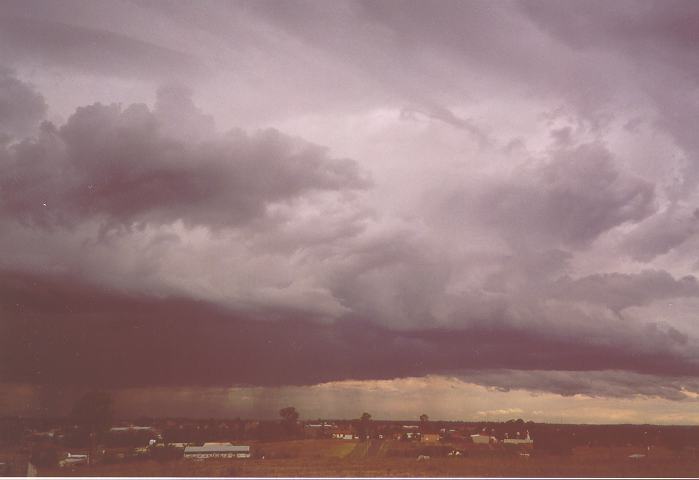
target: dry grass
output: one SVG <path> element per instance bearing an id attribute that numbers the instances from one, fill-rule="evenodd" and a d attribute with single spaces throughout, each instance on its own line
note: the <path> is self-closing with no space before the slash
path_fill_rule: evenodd
<path id="1" fill-rule="evenodd" d="M 343 458 L 352 452 L 356 447 L 358 442 L 354 440 L 320 440 L 311 439 L 307 440 L 298 440 L 278 442 L 258 443 L 254 444 L 254 448 L 257 455 L 264 454 L 267 459 L 282 458 Z"/>
<path id="2" fill-rule="evenodd" d="M 361 458 L 362 444 L 351 441 L 321 440 L 303 440 L 288 442 L 258 443 L 256 448 L 282 455 L 293 455 L 293 458 L 277 458 L 234 460 L 213 460 L 203 461 L 181 460 L 165 462 L 144 461 L 76 468 L 70 471 L 62 470 L 40 471 L 40 475 L 111 476 L 258 476 L 262 477 L 297 476 L 363 477 L 414 476 L 463 476 L 542 477 L 549 476 L 572 477 L 696 477 L 699 473 L 699 459 L 693 454 L 680 454 L 660 449 L 651 451 L 647 458 L 634 460 L 627 457 L 634 449 L 616 448 L 578 449 L 569 457 L 545 456 L 523 457 L 492 452 L 486 455 L 473 455 L 465 458 L 451 457 L 418 461 L 414 458 L 398 458 L 383 456 Z"/>
<path id="3" fill-rule="evenodd" d="M 537 477 L 546 476 L 601 477 L 605 476 L 626 477 L 696 477 L 699 472 L 699 462 L 695 459 L 667 459 L 634 461 L 627 459 L 619 459 L 595 462 L 584 459 L 551 457 L 523 459 L 517 458 L 465 458 L 433 459 L 421 462 L 411 459 L 373 459 L 364 461 L 343 459 L 313 459 L 212 461 L 196 462 L 182 460 L 162 463 L 152 461 L 78 468 L 73 471 L 41 471 L 41 475 L 112 476 L 261 476 L 265 477 L 288 476 L 330 476 L 335 477 L 358 476 L 504 476 Z"/>

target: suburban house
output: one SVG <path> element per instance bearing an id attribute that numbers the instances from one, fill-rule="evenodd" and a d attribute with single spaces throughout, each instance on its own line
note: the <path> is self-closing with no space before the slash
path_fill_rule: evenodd
<path id="1" fill-rule="evenodd" d="M 208 442 L 201 446 L 187 446 L 184 450 L 184 458 L 191 459 L 225 458 L 251 458 L 251 453 L 250 446 L 243 446 L 233 445 L 229 443 Z"/>

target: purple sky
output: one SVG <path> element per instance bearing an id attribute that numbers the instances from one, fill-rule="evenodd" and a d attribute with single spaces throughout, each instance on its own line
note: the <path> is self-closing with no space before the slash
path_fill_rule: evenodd
<path id="1" fill-rule="evenodd" d="M 557 421 L 699 423 L 699 282 L 699 32 L 699 3 L 692 1 L 516 2 L 418 1 L 60 2 L 4 1 L 0 6 L 0 413 L 63 413 L 77 393 L 93 387 L 114 391 L 122 415 L 158 413 L 266 417 L 292 402 L 305 417 L 329 416 L 355 418 L 366 409 L 376 417 L 411 418 L 426 412 L 433 418 L 478 419 L 485 416 Z"/>

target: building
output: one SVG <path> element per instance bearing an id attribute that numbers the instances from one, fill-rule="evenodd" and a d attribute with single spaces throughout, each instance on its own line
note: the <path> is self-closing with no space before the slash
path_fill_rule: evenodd
<path id="1" fill-rule="evenodd" d="M 503 440 L 503 444 L 515 445 L 526 446 L 533 446 L 533 441 L 530 437 L 530 436 L 528 431 L 525 438 L 506 438 Z"/>
<path id="2" fill-rule="evenodd" d="M 404 432 L 404 437 L 410 440 L 416 439 L 419 439 L 420 435 L 420 430 L 419 432 L 420 427 L 417 425 L 402 425 L 402 429 Z"/>
<path id="3" fill-rule="evenodd" d="M 304 426 L 304 432 L 307 437 L 316 438 L 321 438 L 333 435 L 331 434 L 337 429 L 337 425 L 324 422 L 320 423 L 306 424 Z"/>
<path id="4" fill-rule="evenodd" d="M 187 446 L 184 450 L 184 458 L 189 459 L 227 458 L 251 458 L 251 453 L 250 446 L 245 446 L 233 445 L 229 443 L 211 443 L 206 443 L 202 446 Z"/>
<path id="5" fill-rule="evenodd" d="M 354 433 L 350 430 L 344 429 L 340 429 L 336 431 L 333 431 L 332 436 L 332 438 L 346 440 L 358 439 L 358 436 L 353 434 Z"/>
<path id="6" fill-rule="evenodd" d="M 439 442 L 441 436 L 437 433 L 422 433 L 420 439 L 421 442 L 434 443 Z"/>
<path id="7" fill-rule="evenodd" d="M 497 439 L 493 436 L 485 434 L 474 434 L 470 436 L 473 443 L 476 444 L 486 444 L 497 443 Z"/>
<path id="8" fill-rule="evenodd" d="M 59 461 L 58 464 L 61 467 L 76 466 L 81 465 L 85 465 L 89 464 L 89 456 L 86 454 L 75 454 L 67 453 L 67 457 L 64 459 Z"/>
<path id="9" fill-rule="evenodd" d="M 330 429 L 337 428 L 337 425 L 336 425 L 332 423 L 320 422 L 322 423 L 310 424 L 305 424 L 305 428 L 314 429 L 321 429 L 325 428 Z"/>
<path id="10" fill-rule="evenodd" d="M 142 431 L 149 432 L 154 431 L 153 427 L 147 426 L 136 426 L 130 425 L 132 426 L 116 427 L 110 427 L 109 432 L 116 433 L 135 432 Z"/>

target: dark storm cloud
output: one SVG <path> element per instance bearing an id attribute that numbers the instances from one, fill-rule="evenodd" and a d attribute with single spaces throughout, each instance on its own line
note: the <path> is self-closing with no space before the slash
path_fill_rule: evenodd
<path id="1" fill-rule="evenodd" d="M 16 135 L 23 135 L 33 131 L 46 113 L 47 107 L 43 97 L 31 86 L 17 78 L 11 70 L 0 65 L 0 136 L 9 134 Z"/>
<path id="2" fill-rule="evenodd" d="M 144 105 L 121 106 L 96 104 L 80 108 L 59 128 L 44 123 L 38 138 L 25 140 L 6 149 L 0 164 L 0 210 L 7 216 L 36 225 L 70 227 L 90 219 L 104 222 L 105 227 L 169 223 L 180 220 L 189 225 L 204 225 L 217 228 L 239 224 L 264 215 L 268 203 L 289 201 L 315 191 L 339 191 L 365 188 L 369 183 L 352 160 L 328 158 L 326 149 L 283 134 L 275 130 L 263 130 L 250 135 L 238 130 L 218 136 L 205 127 L 213 121 L 197 112 L 189 99 L 178 96 L 183 90 L 170 88 L 162 91 L 153 113 Z M 198 142 L 192 138 L 208 135 Z"/>
<path id="3" fill-rule="evenodd" d="M 5 271 L 0 278 L 2 318 L 0 381 L 45 384 L 116 387 L 155 385 L 183 386 L 202 385 L 301 385 L 341 379 L 376 379 L 462 371 L 466 369 L 547 369 L 554 364 L 558 370 L 602 370 L 615 369 L 674 376 L 699 374 L 699 364 L 693 354 L 667 332 L 652 325 L 643 329 L 646 338 L 642 341 L 610 337 L 602 343 L 584 337 L 555 334 L 535 328 L 496 323 L 459 330 L 418 330 L 398 332 L 357 319 L 347 319 L 328 325 L 306 320 L 302 314 L 274 320 L 279 311 L 232 311 L 186 298 L 126 294 L 93 286 L 74 277 L 20 274 Z"/>
<path id="4" fill-rule="evenodd" d="M 0 54 L 6 62 L 17 63 L 32 62 L 46 66 L 66 67 L 87 73 L 94 73 L 119 77 L 152 78 L 166 79 L 186 75 L 200 75 L 205 73 L 205 67 L 198 59 L 188 54 L 116 33 L 29 17 L 9 16 L 0 10 Z"/>
<path id="5" fill-rule="evenodd" d="M 46 399 L 62 385 L 120 387 L 161 385 L 196 392 L 196 387 L 305 385 L 343 379 L 383 379 L 438 374 L 458 375 L 494 388 L 619 397 L 641 394 L 680 401 L 699 376 L 699 333 L 693 320 L 698 295 L 696 257 L 686 258 L 697 235 L 698 135 L 696 6 L 692 3 L 621 2 L 609 4 L 438 2 L 201 2 L 195 3 L 6 3 L 0 7 L 0 55 L 20 73 L 0 72 L 0 131 L 13 133 L 0 142 L 0 381 L 46 385 Z M 342 154 L 272 129 L 216 132 L 216 125 L 277 125 Z M 44 115 L 56 121 L 21 139 Z M 156 102 L 148 108 L 151 92 L 164 81 Z M 54 112 L 26 81 L 37 83 Z M 122 104 L 90 104 L 108 98 Z M 206 113 L 193 104 L 193 90 Z M 202 70 L 200 58 L 216 71 Z"/>

